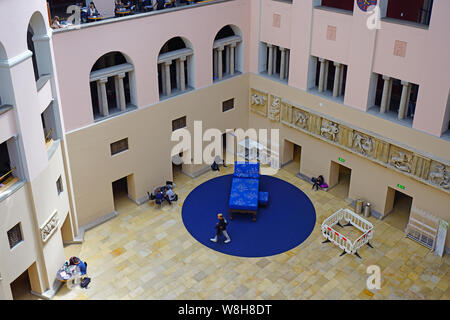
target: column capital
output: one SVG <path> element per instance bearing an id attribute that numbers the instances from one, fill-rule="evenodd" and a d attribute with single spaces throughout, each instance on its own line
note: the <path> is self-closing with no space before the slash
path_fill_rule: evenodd
<path id="1" fill-rule="evenodd" d="M 216 48 L 218 49 L 216 50 L 220 51 L 223 51 L 224 50 L 224 46 L 220 46 Z"/>
<path id="2" fill-rule="evenodd" d="M 392 79 L 388 76 L 384 75 L 382 75 L 382 79 L 385 80 L 389 81 L 390 80 Z"/>
<path id="3" fill-rule="evenodd" d="M 126 75 L 125 73 L 120 73 L 117 75 L 119 79 L 123 79 Z"/>
<path id="4" fill-rule="evenodd" d="M 405 86 L 409 86 L 411 84 L 409 82 L 405 81 L 401 81 L 401 85 Z"/>
<path id="5" fill-rule="evenodd" d="M 335 62 L 333 62 L 335 67 L 340 67 L 341 65 L 341 63 Z"/>
<path id="6" fill-rule="evenodd" d="M 268 48 L 271 48 L 275 45 L 269 44 L 268 43 L 266 44 Z"/>
<path id="7" fill-rule="evenodd" d="M 279 47 L 280 51 L 284 52 L 286 49 L 287 48 Z"/>
<path id="8" fill-rule="evenodd" d="M 165 62 L 164 63 L 165 66 L 170 66 L 172 63 L 172 61 L 167 61 Z"/>
<path id="9" fill-rule="evenodd" d="M 109 78 L 100 78 L 99 82 L 102 84 L 103 84 L 107 83 L 108 79 Z"/>
<path id="10" fill-rule="evenodd" d="M 184 62 L 185 60 L 186 62 L 187 57 L 185 56 L 183 56 L 179 58 L 179 60 Z"/>
<path id="11" fill-rule="evenodd" d="M 325 59 L 323 58 L 318 58 L 319 62 L 323 63 L 324 61 L 325 63 Z"/>
<path id="12" fill-rule="evenodd" d="M 235 48 L 237 46 L 237 42 L 234 42 L 229 45 L 233 48 Z"/>

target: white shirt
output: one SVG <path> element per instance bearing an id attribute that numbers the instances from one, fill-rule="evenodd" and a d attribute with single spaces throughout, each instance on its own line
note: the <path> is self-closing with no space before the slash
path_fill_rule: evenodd
<path id="1" fill-rule="evenodd" d="M 168 199 L 171 200 L 175 199 L 175 195 L 173 191 L 171 190 L 173 189 L 169 189 L 166 191 L 166 195 L 170 198 Z"/>

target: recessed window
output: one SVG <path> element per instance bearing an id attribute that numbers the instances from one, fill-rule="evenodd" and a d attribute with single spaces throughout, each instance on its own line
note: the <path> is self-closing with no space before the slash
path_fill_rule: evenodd
<path id="1" fill-rule="evenodd" d="M 111 149 L 111 155 L 115 155 L 115 154 L 128 150 L 128 138 L 124 138 L 126 139 L 123 139 L 113 143 L 110 145 Z"/>
<path id="2" fill-rule="evenodd" d="M 22 233 L 21 230 L 20 223 L 14 226 L 14 227 L 7 232 L 8 236 L 9 243 L 10 245 L 10 249 L 14 248 L 17 245 L 21 242 L 23 241 Z"/>
<path id="3" fill-rule="evenodd" d="M 59 196 L 63 191 L 62 177 L 60 176 L 57 181 L 56 183 L 58 194 Z"/>
<path id="4" fill-rule="evenodd" d="M 222 111 L 225 112 L 234 108 L 234 98 L 227 100 L 222 103 Z"/>
<path id="5" fill-rule="evenodd" d="M 183 116 L 183 117 L 176 119 L 172 121 L 172 131 L 174 131 L 178 129 L 186 127 L 186 116 Z"/>

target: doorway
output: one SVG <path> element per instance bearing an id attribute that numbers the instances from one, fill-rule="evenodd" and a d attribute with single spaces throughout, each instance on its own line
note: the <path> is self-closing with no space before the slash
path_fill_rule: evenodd
<path id="1" fill-rule="evenodd" d="M 38 300 L 39 298 L 31 293 L 31 291 L 40 292 L 40 286 L 37 271 L 36 263 L 34 262 L 32 265 L 13 281 L 10 285 L 13 300 Z"/>
<path id="2" fill-rule="evenodd" d="M 343 199 L 347 199 L 349 193 L 351 178 L 351 169 L 333 161 L 331 161 L 330 174 L 329 182 L 328 183 L 330 187 L 329 192 L 337 197 Z"/>
<path id="3" fill-rule="evenodd" d="M 136 204 L 129 198 L 130 186 L 134 186 L 134 175 L 132 174 L 112 182 L 112 186 L 115 211 L 119 213 L 136 206 Z"/>
<path id="4" fill-rule="evenodd" d="M 174 156 L 172 159 L 172 176 L 173 181 L 175 184 L 179 184 L 181 182 L 179 181 L 184 175 L 182 174 L 183 164 L 183 160 L 182 162 L 183 156 L 183 152 L 181 152 L 177 155 L 179 156 Z"/>
<path id="5" fill-rule="evenodd" d="M 285 164 L 284 169 L 295 176 L 300 173 L 301 157 L 302 147 L 290 141 L 286 140 L 284 142 L 284 158 L 283 160 Z"/>
<path id="6" fill-rule="evenodd" d="M 385 218 L 383 219 L 385 222 L 398 229 L 404 231 L 409 221 L 413 198 L 402 192 L 394 189 L 390 187 L 388 187 L 385 210 Z"/>

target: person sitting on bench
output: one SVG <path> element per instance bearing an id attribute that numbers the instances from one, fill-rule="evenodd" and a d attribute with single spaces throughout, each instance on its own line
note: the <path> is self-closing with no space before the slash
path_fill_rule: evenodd
<path id="1" fill-rule="evenodd" d="M 219 166 L 216 161 L 213 161 L 212 166 L 211 164 L 211 169 L 214 171 L 220 171 Z"/>
<path id="2" fill-rule="evenodd" d="M 312 189 L 314 189 L 314 187 L 316 187 L 316 191 L 318 191 L 319 187 L 324 183 L 324 179 L 322 175 L 321 175 L 317 178 L 314 177 L 311 179 L 313 183 Z"/>
<path id="3" fill-rule="evenodd" d="M 177 201 L 178 197 L 177 196 L 173 191 L 171 188 L 168 188 L 166 192 L 164 197 L 168 202 L 170 205 L 172 201 Z"/>

